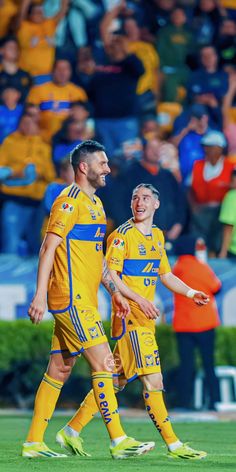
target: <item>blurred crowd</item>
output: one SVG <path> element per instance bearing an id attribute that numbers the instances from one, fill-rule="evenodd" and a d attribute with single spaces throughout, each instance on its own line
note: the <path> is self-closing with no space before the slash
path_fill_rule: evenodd
<path id="1" fill-rule="evenodd" d="M 111 169 L 106 186 L 98 192 L 104 204 L 108 220 L 108 232 L 131 216 L 130 203 L 132 189 L 141 182 L 151 183 L 160 190 L 161 205 L 155 216 L 155 223 L 164 231 L 169 253 L 173 253 L 178 239 L 188 234 L 200 236 L 205 240 L 209 256 L 223 258 L 236 256 L 236 0 L 74 0 L 0 0 L 0 159 L 1 231 L 0 252 L 31 256 L 38 252 L 52 203 L 61 190 L 74 180 L 69 158 L 70 151 L 85 139 L 96 139 L 106 147 Z"/>

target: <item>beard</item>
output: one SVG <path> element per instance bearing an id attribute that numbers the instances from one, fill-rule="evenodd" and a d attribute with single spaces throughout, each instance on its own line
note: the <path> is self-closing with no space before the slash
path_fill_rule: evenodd
<path id="1" fill-rule="evenodd" d="M 97 189 L 106 185 L 105 180 L 102 179 L 103 176 L 102 176 L 98 173 L 90 169 L 87 175 L 87 179 L 89 183 L 93 188 Z"/>

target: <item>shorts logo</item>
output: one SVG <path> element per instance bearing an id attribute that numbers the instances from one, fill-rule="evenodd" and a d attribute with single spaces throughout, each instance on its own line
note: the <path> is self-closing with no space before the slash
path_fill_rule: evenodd
<path id="1" fill-rule="evenodd" d="M 81 315 L 82 313 L 86 321 L 93 321 L 95 318 L 95 316 L 93 312 L 89 310 L 81 310 Z"/>
<path id="2" fill-rule="evenodd" d="M 69 204 L 65 202 L 64 202 L 61 207 L 61 211 L 65 211 L 65 212 L 69 213 L 73 212 L 74 208 L 73 205 Z"/>
<path id="3" fill-rule="evenodd" d="M 154 359 L 153 355 L 146 355 L 145 357 L 145 361 L 146 367 L 150 367 L 155 365 L 154 363 Z"/>
<path id="4" fill-rule="evenodd" d="M 125 244 L 124 241 L 124 240 L 118 238 L 114 239 L 114 240 L 112 244 L 112 248 L 113 247 L 120 249 L 124 249 Z"/>
<path id="5" fill-rule="evenodd" d="M 99 334 L 96 327 L 95 326 L 88 329 L 88 330 L 90 334 L 92 340 L 93 339 L 98 338 L 99 336 Z"/>
<path id="6" fill-rule="evenodd" d="M 146 249 L 144 245 L 143 244 L 139 244 L 138 246 L 139 254 L 142 255 L 146 255 Z"/>

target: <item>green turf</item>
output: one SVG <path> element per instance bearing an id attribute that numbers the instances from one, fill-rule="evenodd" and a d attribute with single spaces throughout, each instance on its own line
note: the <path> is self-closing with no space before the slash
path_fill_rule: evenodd
<path id="1" fill-rule="evenodd" d="M 73 471 L 84 472 L 111 472 L 111 468 L 115 472 L 143 471 L 172 472 L 185 470 L 186 472 L 200 470 L 205 472 L 216 471 L 223 472 L 236 471 L 236 424 L 232 422 L 226 423 L 198 423 L 174 424 L 175 430 L 183 441 L 188 441 L 194 448 L 206 450 L 209 454 L 206 459 L 199 461 L 186 461 L 167 458 L 166 449 L 154 428 L 149 422 L 136 422 L 127 419 L 123 421 L 127 434 L 141 440 L 151 440 L 156 439 L 156 447 L 154 451 L 140 458 L 120 461 L 115 461 L 110 458 L 108 437 L 105 428 L 100 419 L 95 419 L 83 432 L 84 443 L 87 451 L 92 454 L 92 458 L 82 458 L 73 456 L 63 459 L 29 459 L 20 457 L 21 444 L 25 437 L 30 422 L 29 418 L 0 417 L 0 472 L 36 471 L 43 472 L 69 472 Z M 54 442 L 55 434 L 65 423 L 66 418 L 53 418 L 48 428 L 46 439 L 47 444 L 56 451 L 62 451 Z"/>

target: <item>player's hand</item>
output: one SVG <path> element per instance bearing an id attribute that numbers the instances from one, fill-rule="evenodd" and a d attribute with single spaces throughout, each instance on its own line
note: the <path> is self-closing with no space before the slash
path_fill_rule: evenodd
<path id="1" fill-rule="evenodd" d="M 33 324 L 38 324 L 42 321 L 44 313 L 46 309 L 46 299 L 43 299 L 43 298 L 36 295 L 33 299 L 28 310 L 28 315 L 30 319 Z"/>
<path id="2" fill-rule="evenodd" d="M 114 311 L 116 316 L 120 318 L 126 318 L 130 313 L 130 307 L 128 302 L 127 299 L 122 296 L 120 292 L 115 292 L 112 296 L 112 300 Z"/>
<path id="3" fill-rule="evenodd" d="M 207 296 L 204 292 L 198 291 L 200 292 L 196 292 L 193 298 L 193 300 L 198 306 L 202 306 L 207 304 L 208 303 L 210 299 L 208 295 Z"/>
<path id="4" fill-rule="evenodd" d="M 142 311 L 148 319 L 156 319 L 160 316 L 160 312 L 158 308 L 154 305 L 154 303 L 149 301 L 142 297 L 138 297 L 138 298 L 136 301 Z"/>

